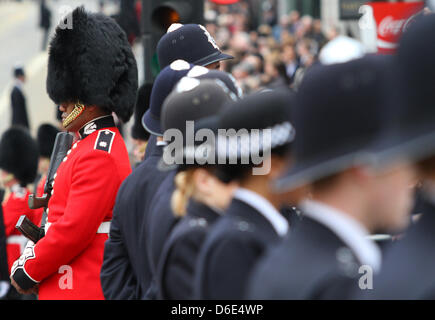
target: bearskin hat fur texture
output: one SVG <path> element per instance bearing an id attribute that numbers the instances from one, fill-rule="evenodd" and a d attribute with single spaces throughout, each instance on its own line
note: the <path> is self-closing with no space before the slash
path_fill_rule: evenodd
<path id="1" fill-rule="evenodd" d="M 134 122 L 131 129 L 131 134 L 132 138 L 146 141 L 149 139 L 150 133 L 146 130 L 144 128 L 141 121 L 144 113 L 149 109 L 150 98 L 153 84 L 143 84 L 138 90 L 136 103 L 134 111 Z"/>
<path id="2" fill-rule="evenodd" d="M 85 11 L 83 7 L 78 7 L 70 15 L 65 17 L 65 21 L 57 26 L 55 34 L 50 43 L 48 66 L 47 91 L 51 99 L 57 104 L 65 102 L 80 102 L 85 105 L 94 105 L 107 108 L 115 113 L 124 122 L 128 121 L 133 112 L 138 84 L 138 78 L 136 61 L 126 36 L 124 32 L 113 19 L 102 14 L 89 13 Z"/>
<path id="3" fill-rule="evenodd" d="M 48 158 L 50 158 L 54 145 L 57 133 L 61 132 L 60 131 L 59 129 L 50 124 L 46 123 L 40 125 L 37 131 L 37 141 L 39 149 L 40 156 Z"/>
<path id="4" fill-rule="evenodd" d="M 12 127 L 3 133 L 0 142 L 0 168 L 14 175 L 17 180 L 19 180 L 22 185 L 28 184 L 34 181 L 37 173 L 38 161 L 39 156 L 37 143 L 31 136 L 28 131 L 20 127 Z"/>

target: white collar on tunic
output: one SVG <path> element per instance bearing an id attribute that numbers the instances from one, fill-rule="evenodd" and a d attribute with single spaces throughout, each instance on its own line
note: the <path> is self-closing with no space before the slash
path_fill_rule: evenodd
<path id="1" fill-rule="evenodd" d="M 300 205 L 304 215 L 312 219 L 325 226 L 335 234 L 351 249 L 358 259 L 363 265 L 371 266 L 374 272 L 378 272 L 380 270 L 382 257 L 380 249 L 372 240 L 368 239 L 369 234 L 365 227 L 348 215 L 341 211 L 335 208 L 320 202 L 312 200 L 306 200 Z"/>
<path id="2" fill-rule="evenodd" d="M 238 188 L 235 192 L 233 197 L 244 202 L 248 204 L 259 212 L 269 221 L 276 232 L 281 237 L 286 235 L 289 229 L 289 225 L 287 221 L 274 207 L 269 201 L 260 195 L 254 192 L 244 188 Z"/>

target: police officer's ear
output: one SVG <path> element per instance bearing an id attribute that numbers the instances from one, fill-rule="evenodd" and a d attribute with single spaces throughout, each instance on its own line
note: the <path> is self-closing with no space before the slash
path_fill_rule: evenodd
<path id="1" fill-rule="evenodd" d="M 215 170 L 208 168 L 196 168 L 193 174 L 193 182 L 195 186 L 195 197 L 200 201 L 210 206 L 221 210 L 225 210 L 229 205 L 232 199 L 234 191 L 238 186 L 238 184 L 234 182 L 231 182 L 227 184 L 221 181 L 215 174 Z"/>
<path id="2" fill-rule="evenodd" d="M 270 172 L 269 174 L 270 178 L 275 179 L 282 175 L 288 167 L 288 159 L 279 155 L 274 154 L 272 153 L 271 157 L 267 158 L 262 162 L 270 161 Z"/>

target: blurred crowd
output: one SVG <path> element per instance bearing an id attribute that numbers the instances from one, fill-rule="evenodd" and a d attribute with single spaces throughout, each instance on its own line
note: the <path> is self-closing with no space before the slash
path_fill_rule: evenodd
<path id="1" fill-rule="evenodd" d="M 234 56 L 235 59 L 223 62 L 225 71 L 232 73 L 245 93 L 265 88 L 275 88 L 282 85 L 293 86 L 300 82 L 305 69 L 314 64 L 318 59 L 319 52 L 324 45 L 338 35 L 337 30 L 333 29 L 323 32 L 321 20 L 307 15 L 303 16 L 297 11 L 292 11 L 288 14 L 278 16 L 276 8 L 276 1 L 268 1 L 262 10 L 262 16 L 258 17 L 250 12 L 253 7 L 249 0 L 245 0 L 229 6 L 220 6 L 210 2 L 206 2 L 205 19 L 206 28 L 216 40 L 219 47 L 224 51 Z"/>

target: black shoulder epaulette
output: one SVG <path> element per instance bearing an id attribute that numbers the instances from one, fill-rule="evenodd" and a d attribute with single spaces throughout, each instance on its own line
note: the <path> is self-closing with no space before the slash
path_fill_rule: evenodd
<path id="1" fill-rule="evenodd" d="M 115 132 L 105 129 L 107 130 L 102 130 L 99 132 L 95 142 L 94 149 L 99 150 L 105 151 L 109 153 L 111 152 L 111 149 L 113 141 L 115 136 Z"/>

